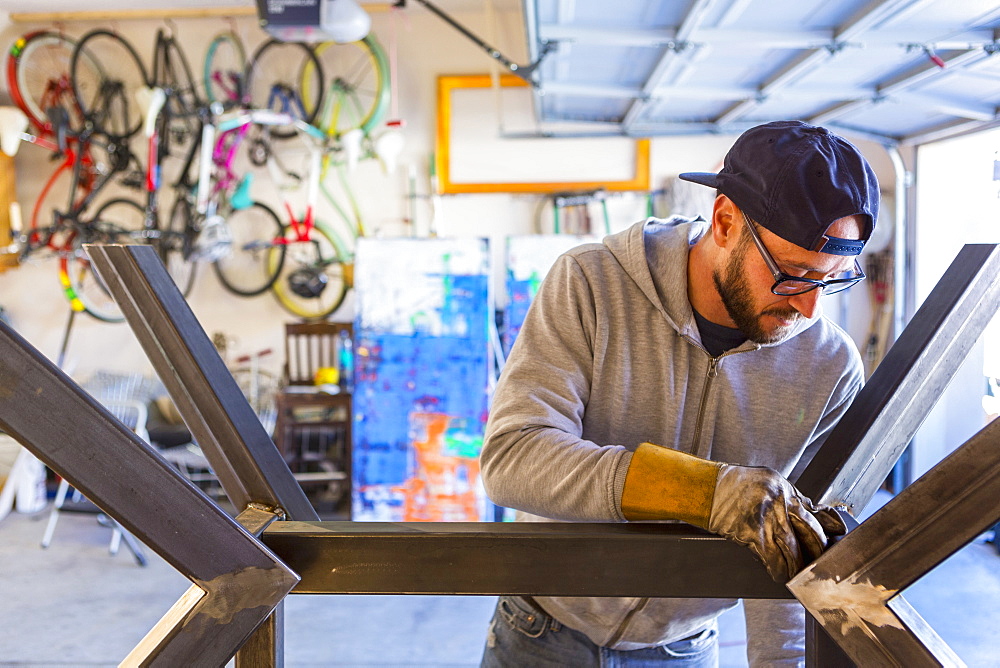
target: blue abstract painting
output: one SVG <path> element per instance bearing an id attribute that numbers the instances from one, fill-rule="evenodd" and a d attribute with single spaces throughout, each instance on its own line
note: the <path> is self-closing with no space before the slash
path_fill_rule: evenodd
<path id="1" fill-rule="evenodd" d="M 536 295 L 541 282 L 559 255 L 583 243 L 599 241 L 596 236 L 557 235 L 508 236 L 506 247 L 506 305 L 504 309 L 503 326 L 500 336 L 505 356 L 509 352 L 525 318 L 529 306 Z"/>
<path id="2" fill-rule="evenodd" d="M 357 315 L 355 324 L 354 427 L 352 473 L 352 519 L 362 521 L 480 521 L 485 519 L 487 502 L 480 482 L 478 460 L 488 411 L 490 370 L 489 327 L 493 310 L 489 284 L 489 248 L 485 239 L 361 239 L 357 248 L 355 272 Z"/>

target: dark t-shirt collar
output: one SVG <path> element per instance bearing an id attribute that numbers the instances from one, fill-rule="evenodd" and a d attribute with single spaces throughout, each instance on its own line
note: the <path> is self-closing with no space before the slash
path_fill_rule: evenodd
<path id="1" fill-rule="evenodd" d="M 717 357 L 728 350 L 738 347 L 748 339 L 741 329 L 723 326 L 709 321 L 692 308 L 693 313 L 704 347 L 713 357 Z"/>

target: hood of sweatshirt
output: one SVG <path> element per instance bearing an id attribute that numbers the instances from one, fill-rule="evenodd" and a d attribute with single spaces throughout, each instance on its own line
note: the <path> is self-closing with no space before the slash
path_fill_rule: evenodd
<path id="1" fill-rule="evenodd" d="M 678 333 L 687 338 L 700 342 L 701 338 L 688 296 L 688 280 L 687 265 L 690 248 L 709 231 L 710 225 L 704 219 L 675 216 L 668 219 L 650 218 L 616 234 L 605 237 L 603 242 L 647 298 L 662 314 Z M 747 341 L 738 348 L 750 350 L 778 345 L 812 326 L 822 315 L 821 304 L 812 319 L 800 318 L 789 335 L 777 342 L 764 344 Z"/>

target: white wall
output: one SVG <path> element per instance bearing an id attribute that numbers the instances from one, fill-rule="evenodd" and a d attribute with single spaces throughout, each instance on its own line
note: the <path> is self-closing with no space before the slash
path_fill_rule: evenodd
<path id="1" fill-rule="evenodd" d="M 915 276 L 917 306 L 922 303 L 963 246 L 972 243 L 1000 243 L 1000 181 L 994 181 L 994 161 L 1000 148 L 1000 130 L 993 130 L 948 141 L 926 145 L 919 149 L 916 177 L 916 201 L 915 264 L 919 269 Z M 921 475 L 983 427 L 987 419 L 982 400 L 985 388 L 985 374 L 998 375 L 1000 370 L 995 362 L 986 370 L 986 358 L 995 359 L 1000 346 L 1000 322 L 995 318 L 986 334 L 979 340 L 914 439 L 913 456 L 914 477 Z"/>
<path id="2" fill-rule="evenodd" d="M 388 51 L 396 53 L 396 114 L 406 121 L 406 145 L 397 174 L 386 176 L 374 162 L 363 163 L 355 175 L 358 198 L 374 235 L 426 234 L 430 224 L 430 202 L 425 196 L 419 200 L 412 230 L 403 223 L 407 215 L 406 176 L 409 164 L 416 166 L 418 194 L 428 194 L 428 165 L 434 146 L 436 77 L 445 74 L 488 73 L 493 61 L 461 34 L 415 4 L 399 13 L 373 13 L 373 30 Z M 507 235 L 551 230 L 551 212 L 540 197 L 532 195 L 478 194 L 439 197 L 435 210 L 435 223 L 439 236 L 488 236 L 492 241 L 496 266 L 502 261 L 502 239 Z M 269 363 L 275 372 L 280 364 L 284 322 L 292 320 L 268 294 L 252 299 L 239 298 L 223 291 L 211 271 L 204 268 L 189 302 L 208 333 L 222 331 L 236 337 L 240 353 L 271 347 L 278 352 Z M 17 329 L 46 355 L 56 359 L 69 311 L 59 289 L 54 259 L 38 260 L 0 275 L 0 301 Z M 96 368 L 148 370 L 149 366 L 126 324 L 105 324 L 80 315 L 75 322 L 67 357 L 67 369 L 82 379 Z M 658 189 L 680 171 L 708 171 L 717 169 L 734 136 L 655 138 L 652 145 L 652 185 Z M 454 17 L 516 61 L 527 62 L 518 2 L 498 2 L 499 27 L 492 27 L 484 11 L 453 11 Z M 18 194 L 22 204 L 29 207 L 52 167 L 45 152 L 33 146 L 24 146 L 17 157 Z M 224 19 L 184 20 L 173 22 L 196 69 L 212 36 L 232 24 Z M 645 216 L 645 198 L 625 193 L 609 201 L 613 232 Z M 831 301 L 831 312 L 846 314 L 846 325 L 858 341 L 863 340 L 868 318 L 865 294 L 859 289 L 845 308 Z M 148 60 L 158 21 L 120 21 L 116 26 Z M 874 165 L 885 190 L 891 190 L 894 182 L 892 166 L 881 147 L 867 142 L 858 142 Z M 266 36 L 246 17 L 235 22 L 249 44 L 256 45 Z M 43 26 L 15 24 L 0 31 L 0 45 L 6 47 L 19 35 Z M 97 25 L 76 21 L 63 26 L 67 33 L 77 37 Z M 353 302 L 350 298 L 333 319 L 346 320 L 353 318 Z M 566 165 L 568 181 L 572 179 L 572 165 Z M 502 273 L 497 271 L 497 287 Z"/>

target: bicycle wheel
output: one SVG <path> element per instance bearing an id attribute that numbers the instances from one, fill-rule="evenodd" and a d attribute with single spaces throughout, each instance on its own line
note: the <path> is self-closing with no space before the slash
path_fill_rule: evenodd
<path id="1" fill-rule="evenodd" d="M 83 126 L 83 115 L 73 96 L 70 80 L 70 64 L 76 43 L 71 39 L 59 33 L 44 30 L 30 33 L 16 40 L 8 53 L 7 68 L 7 82 L 13 101 L 26 114 L 33 125 L 44 133 L 53 133 L 53 128 L 47 114 L 49 108 L 60 107 L 68 111 L 70 131 L 78 131 Z M 97 78 L 99 71 L 98 64 L 86 57 L 80 67 L 87 69 L 89 78 Z"/>
<path id="2" fill-rule="evenodd" d="M 182 193 L 174 202 L 166 228 L 161 231 L 157 249 L 161 260 L 183 296 L 188 297 L 193 287 L 197 266 L 192 256 L 192 251 L 194 242 L 192 221 L 193 215 L 191 203 Z"/>
<path id="3" fill-rule="evenodd" d="M 291 115 L 308 123 L 312 122 L 319 110 L 322 96 L 323 71 L 320 63 L 312 49 L 306 44 L 271 40 L 266 42 L 256 51 L 248 65 L 245 77 L 246 87 L 246 99 L 253 108 L 265 108 Z M 290 126 L 275 126 L 270 133 L 279 138 L 288 138 L 295 135 L 295 129 Z M 308 64 L 311 74 L 310 93 L 308 97 L 304 97 L 302 83 Z"/>
<path id="4" fill-rule="evenodd" d="M 161 120 L 168 126 L 161 129 L 160 141 L 167 145 L 174 141 L 182 144 L 196 137 L 200 129 L 197 115 L 202 103 L 188 60 L 177 41 L 160 30 L 157 35 L 152 72 L 152 77 L 150 85 L 162 88 L 167 96 Z"/>
<path id="5" fill-rule="evenodd" d="M 145 238 L 143 234 L 145 215 L 144 207 L 129 199 L 113 199 L 101 206 L 90 223 L 79 228 L 60 259 L 60 278 L 66 295 L 75 310 L 85 312 L 100 320 L 108 322 L 119 322 L 124 319 L 118 306 L 105 283 L 94 269 L 89 257 L 83 247 L 84 243 L 142 243 Z"/>
<path id="6" fill-rule="evenodd" d="M 213 263 L 217 276 L 224 287 L 236 294 L 243 296 L 254 296 L 262 293 L 271 287 L 281 269 L 285 246 L 275 246 L 274 240 L 281 237 L 283 228 L 277 214 L 267 206 L 255 201 L 252 206 L 232 211 L 226 219 L 232 238 L 231 253 Z M 272 250 L 280 256 L 273 267 L 268 261 Z"/>
<path id="7" fill-rule="evenodd" d="M 219 102 L 226 108 L 237 106 L 242 102 L 244 75 L 246 68 L 246 54 L 243 44 L 238 35 L 232 32 L 224 32 L 213 38 L 206 53 L 203 72 L 205 93 L 209 104 Z"/>
<path id="8" fill-rule="evenodd" d="M 310 241 L 294 241 L 294 233 L 286 227 L 287 246 L 273 246 L 269 260 L 272 271 L 277 267 L 278 275 L 272 286 L 272 291 L 281 305 L 289 312 L 306 320 L 323 320 L 337 310 L 344 300 L 349 284 L 348 267 L 341 262 L 336 245 L 325 227 L 318 224 L 312 231 Z M 279 255 L 278 248 L 285 248 L 284 253 Z"/>
<path id="9" fill-rule="evenodd" d="M 45 183 L 31 210 L 29 241 L 29 248 L 36 249 L 47 246 L 54 250 L 63 247 L 67 241 L 65 237 L 67 231 L 62 223 L 58 212 L 68 211 L 67 204 L 72 205 L 83 193 L 71 193 L 73 179 L 71 166 L 62 164 L 55 170 Z"/>
<path id="10" fill-rule="evenodd" d="M 90 32 L 80 39 L 75 48 L 71 59 L 70 76 L 75 99 L 82 113 L 99 132 L 118 140 L 128 138 L 137 132 L 144 122 L 143 114 L 135 97 L 135 90 L 148 85 L 149 80 L 145 69 L 134 48 L 121 37 L 110 31 L 97 29 Z M 86 67 L 88 60 L 100 64 L 97 78 Z"/>
<path id="11" fill-rule="evenodd" d="M 176 40 L 160 31 L 157 37 L 157 46 L 154 56 L 151 85 L 163 88 L 167 96 L 166 108 L 175 116 L 186 116 L 195 115 L 202 102 L 188 60 Z"/>
<path id="12" fill-rule="evenodd" d="M 360 129 L 367 135 L 380 123 L 387 112 L 390 98 L 390 82 L 388 65 L 384 52 L 374 36 L 370 34 L 362 40 L 350 43 L 325 42 L 316 46 L 315 53 L 322 66 L 325 79 L 322 106 L 314 124 L 328 134 L 337 137 L 350 130 Z M 311 71 L 311 63 L 307 62 L 303 70 L 302 88 L 304 97 L 309 98 L 314 93 L 311 89 L 315 77 Z"/>

